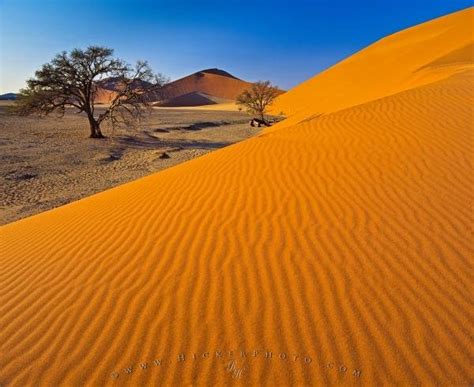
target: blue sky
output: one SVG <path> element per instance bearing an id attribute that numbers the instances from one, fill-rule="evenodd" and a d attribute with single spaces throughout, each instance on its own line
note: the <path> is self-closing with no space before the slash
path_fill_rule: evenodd
<path id="1" fill-rule="evenodd" d="M 204 0 L 189 1 L 181 0 L 0 0 L 0 93 L 15 91 L 24 86 L 25 80 L 33 75 L 34 71 L 60 51 L 95 44 L 114 48 L 116 55 L 132 63 L 139 59 L 147 59 L 155 70 L 175 79 L 205 68 L 218 67 L 246 80 L 269 79 L 280 87 L 288 89 L 384 36 L 418 23 L 471 6 L 474 2 L 463 0 L 364 0 L 353 1 L 331 0 L 222 0 L 218 1 Z"/>

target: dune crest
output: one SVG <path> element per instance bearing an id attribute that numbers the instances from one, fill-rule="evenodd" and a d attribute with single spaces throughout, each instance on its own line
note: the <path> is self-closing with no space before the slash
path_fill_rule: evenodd
<path id="1" fill-rule="evenodd" d="M 325 114 L 347 108 L 446 78 L 462 70 L 472 68 L 474 60 L 473 33 L 474 7 L 466 9 L 407 29 L 384 38 L 342 61 L 280 96 L 272 106 L 272 113 L 276 114 L 285 113 L 288 119 L 266 131 L 270 131 L 289 126 L 319 114 Z"/>
<path id="2" fill-rule="evenodd" d="M 219 384 L 284 385 L 361 383 L 369 385 L 394 384 L 470 384 L 474 379 L 472 363 L 472 259 L 473 253 L 472 212 L 465 210 L 474 193 L 472 123 L 474 72 L 463 65 L 459 72 L 449 66 L 430 81 L 393 94 L 392 78 L 387 79 L 390 96 L 372 97 L 383 90 L 382 86 L 369 95 L 347 97 L 348 109 L 328 100 L 324 114 L 280 130 L 275 130 L 136 181 L 1 228 L 0 291 L 0 383 L 17 386 L 30 384 L 65 385 Z M 451 23 L 433 21 L 437 27 L 422 29 L 418 40 L 424 40 L 428 32 L 448 35 L 450 24 L 462 23 L 465 11 L 450 16 Z M 454 40 L 431 60 L 417 60 L 414 70 L 467 44 Z"/>

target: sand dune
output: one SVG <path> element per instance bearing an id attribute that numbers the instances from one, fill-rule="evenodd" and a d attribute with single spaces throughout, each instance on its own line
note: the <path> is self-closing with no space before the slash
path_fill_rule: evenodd
<path id="1" fill-rule="evenodd" d="M 158 101 L 163 101 L 163 106 L 196 106 L 195 99 L 185 98 L 185 96 L 200 94 L 204 94 L 211 97 L 211 101 L 201 101 L 203 105 L 214 104 L 212 98 L 228 100 L 235 100 L 243 91 L 251 86 L 251 83 L 243 81 L 222 70 L 216 69 L 207 69 L 195 73 L 172 82 L 165 86 L 155 98 Z"/>
<path id="2" fill-rule="evenodd" d="M 466 68 L 472 68 L 474 60 L 473 33 L 474 7 L 407 29 L 384 38 L 339 63 L 282 95 L 275 102 L 272 109 L 274 114 L 284 113 L 290 118 L 268 131 L 291 125 L 319 114 L 333 112 L 446 78 Z"/>
<path id="3" fill-rule="evenodd" d="M 97 90 L 94 101 L 97 104 L 109 104 L 117 96 L 117 92 L 113 90 L 103 88 L 99 87 Z"/>
<path id="4" fill-rule="evenodd" d="M 228 73 L 222 70 L 216 69 L 206 69 L 169 83 L 157 93 L 150 92 L 149 94 L 152 101 L 156 101 L 156 106 L 169 107 L 207 106 L 214 105 L 213 110 L 228 110 L 229 104 L 234 104 L 238 95 L 251 86 L 251 83 L 243 81 Z M 115 89 L 119 87 L 115 79 L 108 79 L 101 82 L 94 101 L 99 104 L 108 104 L 116 95 Z"/>
<path id="5" fill-rule="evenodd" d="M 117 95 L 117 90 L 123 89 L 124 85 L 119 78 L 110 77 L 110 78 L 103 79 L 97 82 L 97 91 L 95 97 L 94 102 L 98 104 L 109 104 Z M 134 80 L 131 85 L 135 89 L 139 89 L 143 90 L 152 85 L 148 82 L 140 80 Z"/>
<path id="6" fill-rule="evenodd" d="M 242 111 L 241 107 L 234 102 L 229 102 L 225 103 L 221 103 L 205 105 L 187 106 L 173 106 L 168 108 L 164 107 L 154 106 L 154 109 L 163 109 L 186 110 L 193 110 L 216 111 Z"/>
<path id="7" fill-rule="evenodd" d="M 215 105 L 220 104 L 231 103 L 234 101 L 220 98 L 201 92 L 191 92 L 191 93 L 180 95 L 174 98 L 169 99 L 161 103 L 160 102 L 160 106 L 167 107 L 179 107 L 196 106 Z"/>
<path id="8" fill-rule="evenodd" d="M 387 87 L 378 86 L 358 98 L 354 90 L 343 103 L 329 96 L 307 110 L 326 113 L 292 126 L 280 125 L 267 133 L 150 176 L 45 213 L 4 226 L 1 230 L 0 305 L 0 382 L 8 385 L 153 384 L 266 384 L 270 385 L 363 383 L 368 385 L 393 384 L 468 384 L 473 382 L 472 319 L 472 213 L 466 209 L 474 188 L 472 169 L 472 113 L 474 74 L 463 62 L 437 68 L 437 75 L 396 92 L 391 72 L 387 74 Z M 449 32 L 457 29 L 473 11 L 465 11 L 421 26 L 399 34 L 400 41 L 426 41 L 426 31 L 450 38 Z M 452 38 L 444 47 L 425 47 L 415 69 L 437 60 L 444 64 L 445 52 L 456 52 L 467 44 Z M 231 357 L 226 351 L 233 351 L 234 369 L 243 369 L 237 380 L 228 369 Z M 395 36 L 386 40 L 399 56 Z"/>

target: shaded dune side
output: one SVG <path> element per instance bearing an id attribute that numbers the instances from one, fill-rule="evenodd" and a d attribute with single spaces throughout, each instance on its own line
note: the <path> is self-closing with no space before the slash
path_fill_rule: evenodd
<path id="1" fill-rule="evenodd" d="M 277 98 L 272 107 L 272 112 L 276 114 L 285 113 L 289 118 L 268 129 L 267 132 L 290 126 L 319 114 L 326 114 L 368 102 L 380 98 L 444 79 L 468 67 L 472 68 L 474 61 L 473 43 L 474 39 L 473 29 L 474 7 L 469 8 L 423 23 L 388 36 L 372 44 L 364 49 L 299 85 Z"/>
<path id="2" fill-rule="evenodd" d="M 159 104 L 159 106 L 165 107 L 188 106 L 196 106 L 211 105 L 229 103 L 233 103 L 233 101 L 220 98 L 212 96 L 205 93 L 195 92 L 190 93 L 182 95 L 168 100 Z"/>
<path id="3" fill-rule="evenodd" d="M 424 66 L 417 70 L 417 71 L 430 68 L 432 69 L 437 67 L 446 66 L 454 66 L 471 65 L 474 61 L 474 42 L 471 42 L 466 45 L 462 47 L 456 49 L 436 59 L 432 62 Z"/>
<path id="4" fill-rule="evenodd" d="M 321 384 L 354 382 L 352 375 L 325 367 L 329 362 L 363 370 L 359 381 L 366 384 L 397 383 L 472 383 L 474 376 L 472 365 L 473 305 L 470 289 L 472 282 L 472 213 L 465 209 L 474 192 L 472 168 L 472 108 L 474 84 L 472 73 L 462 73 L 448 79 L 299 124 L 284 131 L 265 134 L 164 171 L 49 212 L 4 226 L 1 230 L 0 291 L 0 382 L 10 385 L 43 384 L 106 384 L 183 383 L 232 384 L 223 363 L 210 359 L 179 366 L 174 355 L 181 352 L 225 350 L 266 350 L 311 355 L 312 365 L 264 360 L 262 356 L 246 362 L 248 368 L 241 382 L 248 384 Z M 151 360 L 163 355 L 163 367 L 142 371 L 136 363 Z M 109 373 L 134 365 L 134 374 L 112 381 Z"/>

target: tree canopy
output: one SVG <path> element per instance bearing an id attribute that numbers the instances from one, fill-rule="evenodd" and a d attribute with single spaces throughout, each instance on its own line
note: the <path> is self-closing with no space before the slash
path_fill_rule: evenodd
<path id="1" fill-rule="evenodd" d="M 101 124 L 105 121 L 110 121 L 113 126 L 137 121 L 150 108 L 150 102 L 147 96 L 148 92 L 160 89 L 168 81 L 160 74 L 154 74 L 146 61 L 138 61 L 134 67 L 124 61 L 113 56 L 113 50 L 109 48 L 96 46 L 91 46 L 86 49 L 73 49 L 69 53 L 65 51 L 55 56 L 50 62 L 43 65 L 27 83 L 27 87 L 21 90 L 14 110 L 19 114 L 23 115 L 36 114 L 44 116 L 54 112 L 63 116 L 67 107 L 75 108 L 77 112 L 83 112 L 87 115 L 90 126 L 90 138 L 102 138 Z M 102 83 L 109 79 L 114 79 L 115 86 L 109 105 L 97 115 L 94 104 Z"/>
<path id="2" fill-rule="evenodd" d="M 252 114 L 258 114 L 261 120 L 265 122 L 265 114 L 268 108 L 274 100 L 280 93 L 279 89 L 273 85 L 272 85 L 270 81 L 259 81 L 252 84 L 252 87 L 244 92 L 238 96 L 237 100 L 237 104 L 245 107 L 248 112 Z"/>

